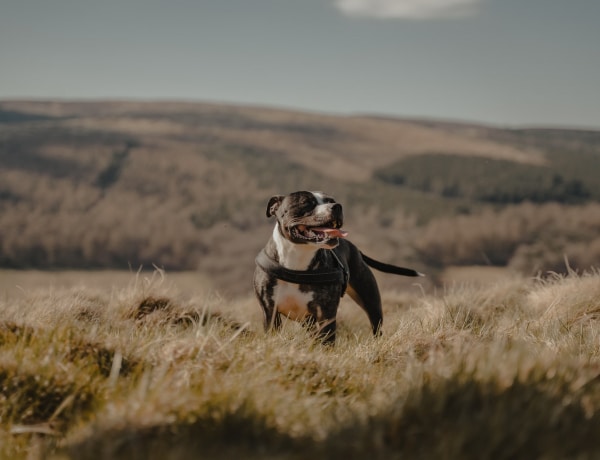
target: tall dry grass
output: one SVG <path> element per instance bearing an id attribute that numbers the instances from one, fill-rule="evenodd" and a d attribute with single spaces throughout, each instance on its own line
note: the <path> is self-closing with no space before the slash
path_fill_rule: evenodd
<path id="1" fill-rule="evenodd" d="M 600 278 L 598 273 L 554 277 L 550 279 L 513 279 L 485 287 L 456 286 L 433 296 L 416 289 L 384 292 L 385 334 L 381 339 L 371 338 L 367 318 L 345 298 L 340 313 L 338 342 L 334 348 L 323 347 L 296 323 L 287 323 L 280 334 L 263 334 L 259 309 L 253 298 L 230 302 L 204 291 L 184 295 L 157 274 L 152 278 L 134 277 L 129 287 L 110 290 L 88 288 L 35 290 L 0 300 L 0 458 L 152 459 L 231 458 L 301 459 L 309 456 L 342 458 L 592 458 L 600 455 Z"/>

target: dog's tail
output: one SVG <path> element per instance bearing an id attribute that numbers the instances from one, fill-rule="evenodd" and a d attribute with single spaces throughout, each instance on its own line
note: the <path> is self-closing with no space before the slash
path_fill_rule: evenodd
<path id="1" fill-rule="evenodd" d="M 425 276 L 425 275 L 415 270 L 407 268 L 395 266 L 378 261 L 367 256 L 361 252 L 362 257 L 366 264 L 375 269 L 382 272 L 404 276 L 412 277 Z"/>

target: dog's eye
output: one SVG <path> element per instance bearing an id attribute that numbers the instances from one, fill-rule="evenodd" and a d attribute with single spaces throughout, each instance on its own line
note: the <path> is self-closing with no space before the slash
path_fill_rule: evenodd
<path id="1" fill-rule="evenodd" d="M 318 203 L 316 199 L 312 197 L 303 197 L 299 200 L 299 204 L 301 208 L 307 211 L 309 211 L 313 209 L 317 206 Z"/>

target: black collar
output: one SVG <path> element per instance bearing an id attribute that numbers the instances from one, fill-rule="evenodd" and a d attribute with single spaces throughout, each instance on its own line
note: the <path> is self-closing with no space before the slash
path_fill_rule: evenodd
<path id="1" fill-rule="evenodd" d="M 342 296 L 344 295 L 347 285 L 349 276 L 347 270 L 333 250 L 331 252 L 338 265 L 335 269 L 323 268 L 318 268 L 311 270 L 291 270 L 284 267 L 272 258 L 267 255 L 263 248 L 258 255 L 255 260 L 258 267 L 259 267 L 268 274 L 275 277 L 280 280 L 296 284 L 319 285 L 334 284 L 338 284 L 342 285 Z"/>

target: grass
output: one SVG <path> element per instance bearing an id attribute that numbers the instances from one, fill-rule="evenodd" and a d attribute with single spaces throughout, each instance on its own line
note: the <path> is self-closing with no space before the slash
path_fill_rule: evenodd
<path id="1" fill-rule="evenodd" d="M 280 334 L 265 335 L 261 329 L 259 308 L 251 297 L 229 302 L 202 290 L 183 294 L 167 278 L 134 276 L 129 286 L 111 289 L 87 287 L 33 290 L 5 296 L 0 302 L 0 458 L 113 459 L 263 458 L 298 459 L 311 456 L 341 458 L 591 458 L 600 455 L 600 331 L 600 273 L 593 273 L 536 279 L 509 279 L 482 286 L 457 285 L 437 295 L 424 294 L 417 288 L 384 292 L 385 336 L 373 340 L 364 314 L 344 298 L 340 315 L 339 340 L 333 349 L 319 345 L 296 323 L 287 323 Z"/>

